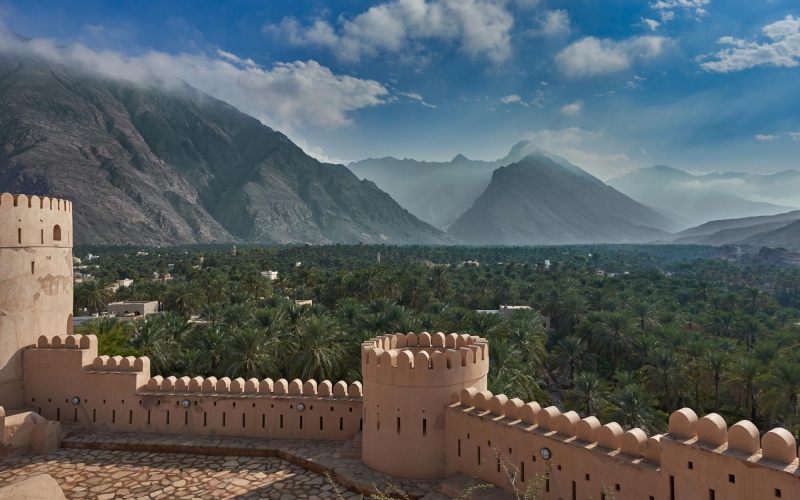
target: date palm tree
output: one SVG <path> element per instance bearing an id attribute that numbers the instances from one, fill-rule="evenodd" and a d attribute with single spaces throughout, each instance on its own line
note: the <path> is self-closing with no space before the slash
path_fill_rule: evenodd
<path id="1" fill-rule="evenodd" d="M 225 373 L 232 378 L 241 377 L 245 379 L 254 378 L 261 379 L 271 373 L 275 365 L 277 357 L 273 342 L 260 330 L 252 328 L 244 328 L 231 334 L 226 345 L 224 362 L 225 366 Z"/>
<path id="2" fill-rule="evenodd" d="M 583 340 L 577 337 L 565 337 L 559 341 L 553 351 L 552 357 L 555 365 L 559 370 L 566 373 L 569 381 L 570 387 L 574 385 L 576 371 L 582 371 L 594 369 L 594 358 L 589 351 L 588 346 Z"/>
<path id="3" fill-rule="evenodd" d="M 642 428 L 651 433 L 655 433 L 663 429 L 664 425 L 663 419 L 655 412 L 656 401 L 641 385 L 631 384 L 615 391 L 610 398 L 614 407 L 608 414 L 609 420 L 615 421 L 625 428 Z"/>
<path id="4" fill-rule="evenodd" d="M 720 392 L 722 380 L 726 369 L 730 362 L 730 358 L 727 353 L 716 349 L 708 351 L 704 357 L 705 363 L 705 368 L 706 372 L 713 382 L 714 386 L 714 411 L 718 413 L 720 406 Z"/>
<path id="5" fill-rule="evenodd" d="M 640 329 L 643 332 L 659 327 L 660 325 L 656 318 L 658 310 L 658 303 L 651 303 L 645 300 L 635 300 L 631 302 L 630 307 L 631 312 L 637 321 Z"/>
<path id="6" fill-rule="evenodd" d="M 595 416 L 604 411 L 608 405 L 608 396 L 609 392 L 606 382 L 593 372 L 581 372 L 575 381 L 574 388 L 563 393 L 565 406 L 570 409 L 582 411 L 585 416 Z"/>
<path id="7" fill-rule="evenodd" d="M 164 308 L 168 311 L 173 311 L 187 318 L 199 310 L 203 303 L 204 295 L 201 289 L 192 282 L 180 282 L 169 287 L 164 298 Z"/>
<path id="8" fill-rule="evenodd" d="M 347 354 L 345 347 L 345 339 L 337 324 L 332 320 L 325 317 L 312 317 L 305 320 L 299 325 L 298 334 L 291 342 L 291 352 L 288 357 L 287 368 L 292 377 L 318 380 L 335 379 L 342 371 Z"/>
<path id="9" fill-rule="evenodd" d="M 573 294 L 564 299 L 560 312 L 558 323 L 560 330 L 574 336 L 576 327 L 584 318 L 588 309 L 586 301 L 581 295 Z"/>
<path id="10" fill-rule="evenodd" d="M 688 381 L 684 374 L 684 367 L 676 353 L 673 350 L 665 349 L 655 349 L 648 361 L 650 364 L 644 367 L 644 373 L 645 379 L 655 392 L 661 392 L 664 404 L 663 408 L 669 413 L 675 408 L 675 396 L 684 389 Z"/>
<path id="11" fill-rule="evenodd" d="M 759 400 L 764 412 L 774 419 L 782 420 L 788 427 L 793 428 L 796 435 L 800 423 L 800 363 L 797 355 L 792 358 L 788 357 L 778 359 L 772 366 L 769 373 L 763 379 L 764 393 L 760 396 Z"/>
<path id="12" fill-rule="evenodd" d="M 627 354 L 632 348 L 634 344 L 634 336 L 633 338 L 634 325 L 627 313 L 623 312 L 615 312 L 613 313 L 606 313 L 602 322 L 598 325 L 598 329 L 595 337 L 595 341 L 600 349 L 611 357 L 611 377 L 616 373 L 618 356 Z"/>
<path id="13" fill-rule="evenodd" d="M 108 288 L 108 284 L 103 281 L 95 281 L 82 282 L 75 287 L 75 301 L 78 306 L 87 308 L 92 313 L 97 314 L 106 307 L 108 303 L 114 298 L 114 292 Z"/>
<path id="14" fill-rule="evenodd" d="M 755 402 L 764 368 L 762 364 L 756 359 L 751 357 L 744 357 L 733 362 L 729 368 L 726 377 L 726 384 L 733 394 L 737 394 L 744 400 L 744 404 L 749 420 L 754 422 L 756 415 L 756 407 Z"/>

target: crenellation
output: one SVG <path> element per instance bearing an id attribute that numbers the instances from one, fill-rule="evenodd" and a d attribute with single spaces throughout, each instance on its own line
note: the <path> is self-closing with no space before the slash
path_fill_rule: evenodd
<path id="1" fill-rule="evenodd" d="M 711 413 L 698 420 L 697 428 L 697 435 L 698 441 L 718 447 L 726 444 L 728 440 L 728 430 L 727 425 L 722 417 L 715 413 Z"/>
<path id="2" fill-rule="evenodd" d="M 575 426 L 575 435 L 577 439 L 585 443 L 593 443 L 597 441 L 597 437 L 601 426 L 600 421 L 594 416 L 589 416 L 580 420 Z"/>
<path id="3" fill-rule="evenodd" d="M 797 460 L 797 444 L 795 438 L 788 430 L 781 428 L 775 428 L 765 433 L 761 438 L 762 454 L 763 458 L 775 461 L 781 464 L 791 464 Z"/>
<path id="4" fill-rule="evenodd" d="M 552 419 L 552 423 L 553 429 L 560 435 L 566 437 L 575 437 L 576 433 L 575 428 L 579 421 L 580 423 L 580 417 L 575 411 L 569 411 L 565 413 L 557 415 Z"/>
<path id="5" fill-rule="evenodd" d="M 751 455 L 760 451 L 760 438 L 758 428 L 751 422 L 743 419 L 729 428 L 727 437 L 729 450 L 737 451 Z"/>
<path id="6" fill-rule="evenodd" d="M 597 445 L 609 450 L 615 450 L 619 448 L 622 436 L 624 433 L 622 427 L 616 422 L 611 422 L 601 426 L 597 432 Z"/>
<path id="7" fill-rule="evenodd" d="M 642 457 L 645 449 L 648 437 L 642 429 L 637 428 L 633 428 L 623 433 L 619 444 L 621 452 L 626 454 L 634 458 Z"/>
<path id="8" fill-rule="evenodd" d="M 191 380 L 188 376 L 184 376 L 177 379 L 174 386 L 175 392 L 189 392 L 190 382 L 191 384 Z"/>

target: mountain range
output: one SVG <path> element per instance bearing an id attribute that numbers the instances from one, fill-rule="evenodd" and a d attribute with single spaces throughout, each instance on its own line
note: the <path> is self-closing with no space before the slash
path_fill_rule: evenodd
<path id="1" fill-rule="evenodd" d="M 387 157 L 375 159 L 371 158 L 348 164 L 348 168 L 360 178 L 372 180 L 414 215 L 435 227 L 445 230 L 459 218 L 488 187 L 494 171 L 498 168 L 518 162 L 530 154 L 539 154 L 551 159 L 569 171 L 599 185 L 604 183 L 565 159 L 547 152 L 528 141 L 521 141 L 512 147 L 508 155 L 495 161 L 471 160 L 460 154 L 456 156 L 449 162 L 431 162 Z"/>
<path id="2" fill-rule="evenodd" d="M 471 160 L 459 154 L 449 162 L 428 162 L 387 157 L 354 162 L 346 166 L 317 162 L 285 136 L 250 116 L 186 84 L 178 88 L 145 86 L 104 78 L 32 56 L 0 52 L 0 185 L 3 191 L 62 197 L 74 202 L 75 241 L 79 244 L 137 244 L 150 245 L 222 242 L 254 242 L 270 244 L 339 243 L 524 245 L 670 242 L 720 245 L 739 244 L 795 247 L 800 235 L 800 210 L 759 200 L 772 198 L 795 204 L 792 189 L 800 184 L 800 172 L 789 171 L 769 176 L 729 173 L 698 176 L 664 166 L 642 169 L 605 183 L 565 159 L 547 152 L 528 141 L 517 142 L 506 156 L 494 161 Z M 694 220 L 705 223 L 688 231 Z"/>
<path id="3" fill-rule="evenodd" d="M 3 191 L 63 197 L 74 201 L 75 242 L 98 244 L 168 244 L 214 242 L 317 243 L 453 244 L 453 238 L 413 216 L 373 183 L 359 179 L 343 166 L 324 164 L 312 158 L 283 135 L 238 110 L 187 85 L 179 89 L 149 88 L 102 78 L 34 57 L 2 53 L 0 57 L 0 181 Z"/>
<path id="4" fill-rule="evenodd" d="M 520 161 L 494 171 L 490 184 L 467 211 L 447 230 L 450 235 L 469 244 L 486 245 L 540 245 L 603 242 L 611 243 L 626 242 L 648 242 L 669 236 L 666 230 L 674 229 L 677 224 L 665 216 L 640 204 L 590 176 L 570 170 L 542 154 L 535 153 L 527 156 Z"/>
<path id="5" fill-rule="evenodd" d="M 675 234 L 672 239 L 672 243 L 712 245 L 718 246 L 735 244 L 744 245 L 796 248 L 800 248 L 800 210 L 772 216 L 763 216 L 713 221 Z"/>
<path id="6" fill-rule="evenodd" d="M 666 166 L 660 165 L 636 170 L 620 177 L 609 180 L 608 184 L 634 199 L 657 209 L 671 213 L 695 225 L 715 220 L 742 218 L 751 216 L 774 215 L 790 211 L 800 206 L 800 171 L 790 171 L 769 175 L 750 174 L 731 172 L 720 174 L 693 175 L 687 172 Z"/>

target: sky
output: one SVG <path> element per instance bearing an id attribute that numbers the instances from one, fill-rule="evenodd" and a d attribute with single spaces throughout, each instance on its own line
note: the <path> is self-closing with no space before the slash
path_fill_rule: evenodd
<path id="1" fill-rule="evenodd" d="M 736 171 L 767 173 L 800 168 L 800 2 L 796 0 L 564 0 L 485 0 L 187 1 L 0 1 L 0 21 L 6 29 L 34 40 L 23 48 L 9 36 L 0 36 L 0 50 L 26 50 L 111 77 L 147 84 L 171 85 L 184 81 L 231 104 L 290 137 L 307 152 L 324 161 L 344 162 L 383 155 L 446 162 L 458 154 L 489 161 L 504 156 L 515 142 L 526 139 L 569 160 L 606 181 L 636 168 L 663 164 L 693 172 Z"/>

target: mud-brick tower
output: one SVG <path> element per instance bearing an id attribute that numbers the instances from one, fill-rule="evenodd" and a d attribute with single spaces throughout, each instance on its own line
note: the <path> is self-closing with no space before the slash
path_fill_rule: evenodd
<path id="1" fill-rule="evenodd" d="M 480 391 L 486 390 L 489 365 L 488 343 L 485 339 L 464 335 L 438 333 L 434 335 L 409 333 L 378 337 L 362 344 L 363 408 L 362 457 L 364 464 L 375 470 L 400 477 L 420 479 L 445 478 L 446 454 L 445 429 L 445 409 L 450 403 L 458 401 L 458 395 L 463 388 L 474 387 Z"/>
<path id="2" fill-rule="evenodd" d="M 72 268 L 72 204 L 64 200 L 3 193 L 0 197 L 0 405 L 7 409 L 22 407 L 24 394 L 21 349 L 36 344 L 39 335 L 51 336 L 72 332 L 73 291 Z"/>

